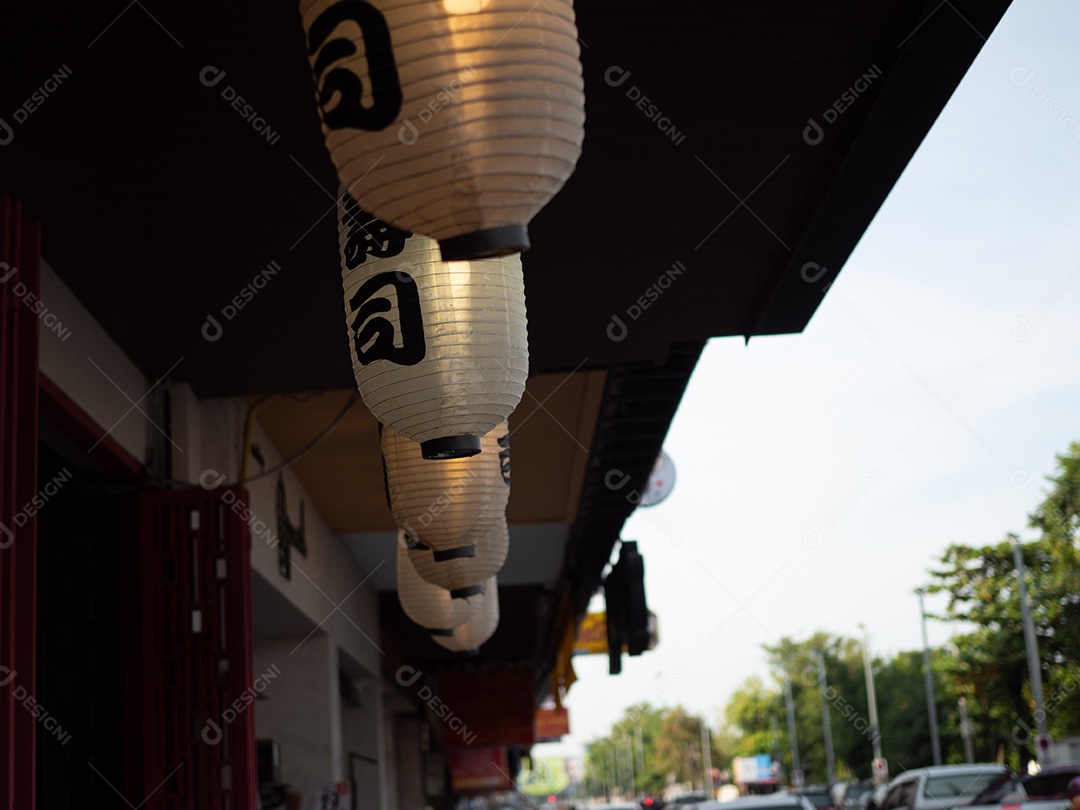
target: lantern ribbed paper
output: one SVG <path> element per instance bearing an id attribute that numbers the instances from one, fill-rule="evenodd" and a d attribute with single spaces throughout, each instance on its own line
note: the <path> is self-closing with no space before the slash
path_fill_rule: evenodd
<path id="1" fill-rule="evenodd" d="M 470 543 L 468 555 L 457 555 L 455 550 L 448 552 L 437 552 L 424 546 L 410 549 L 408 553 L 417 574 L 427 582 L 446 590 L 455 598 L 464 598 L 481 592 L 483 583 L 500 571 L 507 557 L 509 548 L 509 534 L 505 517 L 499 517 L 490 525 L 477 527 L 468 538 Z"/>
<path id="2" fill-rule="evenodd" d="M 407 530 L 412 541 L 418 541 L 436 552 L 463 555 L 475 542 L 474 534 L 495 525 L 500 520 L 504 523 L 509 494 L 509 427 L 504 421 L 482 439 L 483 452 L 476 456 L 432 462 L 422 459 L 419 445 L 386 426 L 382 430 L 381 445 L 392 514 L 399 527 Z"/>
<path id="3" fill-rule="evenodd" d="M 435 242 L 427 237 L 411 235 L 371 218 L 345 193 L 340 211 L 340 251 L 349 343 L 355 378 L 365 403 L 379 421 L 422 445 L 424 458 L 443 459 L 478 453 L 481 437 L 509 416 L 522 397 L 528 372 L 528 347 L 524 289 L 519 255 L 466 262 L 442 262 Z"/>
<path id="4" fill-rule="evenodd" d="M 584 118 L 583 80 L 572 1 L 564 0 L 437 0 L 301 0 L 300 8 L 326 144 L 343 185 L 351 190 L 364 208 L 388 223 L 438 239 L 446 261 L 520 252 L 528 248 L 527 223 L 563 187 L 581 152 Z"/>
<path id="5" fill-rule="evenodd" d="M 494 578 L 487 583 L 483 606 L 478 614 L 467 622 L 455 628 L 450 636 L 432 636 L 433 640 L 442 647 L 455 652 L 474 652 L 493 635 L 498 626 L 499 620 L 498 588 Z"/>
<path id="6" fill-rule="evenodd" d="M 419 576 L 409 558 L 409 552 L 402 539 L 404 532 L 400 532 L 397 556 L 397 587 L 399 600 L 406 615 L 417 624 L 436 633 L 447 634 L 476 615 L 481 609 L 485 595 L 479 594 L 466 598 L 453 598 L 448 590 L 429 583 Z"/>

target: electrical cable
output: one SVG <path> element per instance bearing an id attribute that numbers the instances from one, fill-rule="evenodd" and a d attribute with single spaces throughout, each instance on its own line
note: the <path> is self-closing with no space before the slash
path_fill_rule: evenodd
<path id="1" fill-rule="evenodd" d="M 276 473 L 290 466 L 317 447 L 338 425 L 360 398 L 359 390 L 355 390 L 342 409 L 326 427 L 306 444 L 293 454 L 267 469 L 257 474 L 241 478 L 234 482 L 225 482 L 215 485 L 215 489 L 224 487 L 243 486 Z M 192 489 L 202 488 L 202 484 L 170 478 L 153 480 L 149 489 L 162 484 L 184 487 Z"/>

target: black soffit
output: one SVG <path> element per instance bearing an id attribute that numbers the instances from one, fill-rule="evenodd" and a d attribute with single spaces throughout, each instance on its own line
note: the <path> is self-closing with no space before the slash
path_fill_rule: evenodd
<path id="1" fill-rule="evenodd" d="M 670 344 L 723 336 L 800 331 L 1009 2 L 700 2 L 671 9 L 665 4 L 585 0 L 577 4 L 586 84 L 586 140 L 578 171 L 529 229 L 533 247 L 525 256 L 533 373 L 664 359 Z M 189 380 L 200 397 L 347 388 L 352 385 L 344 327 L 333 207 L 337 181 L 322 141 L 298 11 L 293 1 L 241 8 L 199 1 L 181 5 L 17 2 L 0 10 L 0 115 L 11 127 L 10 144 L 0 147 L 0 184 L 43 223 L 43 256 L 147 376 Z"/>

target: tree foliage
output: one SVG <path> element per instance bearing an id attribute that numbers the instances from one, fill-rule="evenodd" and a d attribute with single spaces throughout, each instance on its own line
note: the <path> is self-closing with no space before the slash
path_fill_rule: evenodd
<path id="1" fill-rule="evenodd" d="M 943 615 L 934 618 L 958 624 L 964 629 L 945 649 L 931 650 L 931 667 L 943 762 L 965 761 L 958 701 L 964 698 L 972 728 L 975 761 L 1002 761 L 1023 770 L 1034 753 L 1036 723 L 1027 665 L 1012 535 L 982 547 L 950 544 L 930 568 L 927 591 L 948 597 Z M 808 782 L 824 782 L 827 777 L 822 706 L 828 705 L 838 779 L 870 777 L 874 732 L 870 727 L 862 645 L 858 640 L 819 632 L 804 640 L 785 638 L 764 647 L 772 679 L 750 677 L 733 693 L 712 736 L 713 766 L 727 768 L 732 756 L 771 754 L 790 776 L 793 767 L 785 701 L 785 683 L 790 681 L 801 766 Z M 1054 739 L 1080 734 L 1080 441 L 1059 457 L 1044 498 L 1027 520 L 1039 537 L 1020 546 L 1038 645 L 1048 727 Z M 591 744 L 586 762 L 593 784 L 627 784 L 627 739 L 640 733 L 644 767 L 635 767 L 634 784 L 638 792 L 658 793 L 671 781 L 694 783 L 701 781 L 700 720 L 680 707 L 666 711 L 642 704 L 630 708 L 608 736 Z M 872 660 L 878 704 L 881 748 L 892 773 L 933 763 L 922 650 Z M 824 664 L 824 686 L 816 662 L 819 653 Z"/>

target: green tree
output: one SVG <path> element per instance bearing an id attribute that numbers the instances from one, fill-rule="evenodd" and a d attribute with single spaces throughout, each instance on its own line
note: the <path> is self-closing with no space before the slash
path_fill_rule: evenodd
<path id="1" fill-rule="evenodd" d="M 975 629 L 954 639 L 956 654 L 943 662 L 942 671 L 950 677 L 957 693 L 967 695 L 969 707 L 975 706 L 979 749 L 993 756 L 1003 753 L 1012 766 L 1025 768 L 1033 755 L 1033 705 L 1028 674 L 1012 538 L 979 548 L 951 544 L 930 573 L 934 580 L 931 590 L 949 595 L 945 619 L 972 624 Z M 1040 532 L 1040 538 L 1021 547 L 1039 652 L 1048 724 L 1053 737 L 1062 737 L 1080 733 L 1080 569 L 1080 443 L 1072 443 L 1067 454 L 1058 456 L 1055 474 L 1048 477 L 1050 489 L 1040 506 L 1029 516 L 1029 525 Z"/>
<path id="2" fill-rule="evenodd" d="M 703 766 L 701 739 L 701 726 L 703 719 L 688 712 L 680 705 L 669 711 L 663 718 L 656 754 L 657 767 L 666 775 L 681 783 L 702 784 Z"/>
<path id="3" fill-rule="evenodd" d="M 825 667 L 826 701 L 829 707 L 837 778 L 844 779 L 869 775 L 872 753 L 861 645 L 856 640 L 818 632 L 803 642 L 784 637 L 776 645 L 764 647 L 780 690 L 786 677 L 791 680 L 801 767 L 809 781 L 825 782 L 828 776 L 822 717 L 822 688 L 816 654 L 821 653 Z M 779 713 L 783 744 L 780 754 L 788 774 L 792 768 L 786 722 L 786 708 L 781 700 Z"/>

